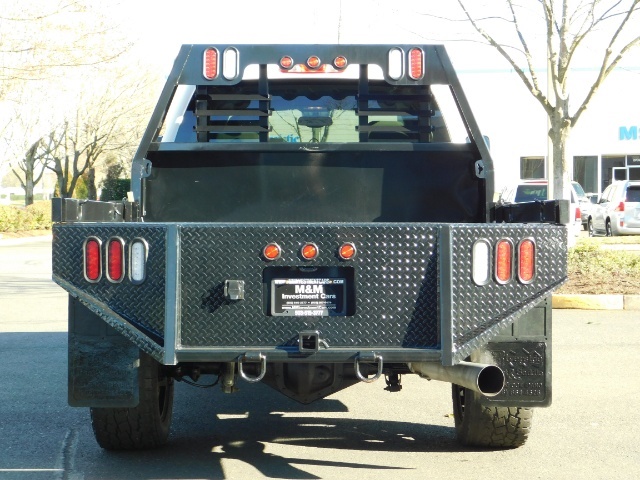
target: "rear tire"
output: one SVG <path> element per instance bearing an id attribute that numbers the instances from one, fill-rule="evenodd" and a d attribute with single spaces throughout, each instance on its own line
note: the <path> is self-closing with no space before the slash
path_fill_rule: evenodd
<path id="1" fill-rule="evenodd" d="M 140 361 L 140 400 L 138 406 L 131 408 L 91 408 L 92 425 L 95 437 L 99 445 L 106 450 L 128 450 L 152 448 L 164 445 L 168 439 L 172 417 L 174 388 L 173 378 L 167 376 L 162 370 L 161 365 L 148 355 L 141 352 Z"/>
<path id="2" fill-rule="evenodd" d="M 594 237 L 595 235 L 595 231 L 592 220 L 590 217 L 588 220 L 587 226 L 588 236 L 590 237 Z"/>
<path id="3" fill-rule="evenodd" d="M 605 232 L 607 237 L 612 237 L 613 235 L 612 229 L 611 222 L 608 218 L 606 221 L 605 228 Z"/>
<path id="4" fill-rule="evenodd" d="M 480 394 L 454 384 L 452 388 L 452 394 L 457 442 L 467 446 L 494 448 L 513 448 L 522 446 L 526 441 L 531 430 L 533 410 L 529 408 L 517 407 L 490 407 L 481 405 L 479 400 Z"/>

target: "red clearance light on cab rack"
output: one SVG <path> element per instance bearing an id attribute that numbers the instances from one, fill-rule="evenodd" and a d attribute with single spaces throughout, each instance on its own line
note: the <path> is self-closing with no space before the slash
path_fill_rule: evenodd
<path id="1" fill-rule="evenodd" d="M 424 53 L 421 49 L 417 48 L 412 48 L 409 52 L 409 77 L 414 80 L 418 80 L 422 78 L 424 74 Z"/>
<path id="2" fill-rule="evenodd" d="M 122 281 L 124 277 L 124 242 L 121 238 L 113 237 L 107 243 L 107 250 L 106 254 L 107 260 L 107 269 L 106 274 L 109 281 L 113 283 L 118 283 Z"/>
<path id="3" fill-rule="evenodd" d="M 518 279 L 521 283 L 526 284 L 531 283 L 535 277 L 536 255 L 535 243 L 533 239 L 528 238 L 521 241 L 518 247 Z"/>
<path id="4" fill-rule="evenodd" d="M 511 241 L 504 239 L 500 239 L 496 245 L 495 264 L 495 271 L 496 281 L 501 284 L 506 284 L 512 279 L 512 267 L 513 247 Z"/>
<path id="5" fill-rule="evenodd" d="M 96 283 L 100 281 L 102 274 L 101 241 L 95 237 L 88 237 L 83 246 L 84 270 L 84 276 L 87 281 L 91 283 Z"/>
<path id="6" fill-rule="evenodd" d="M 214 48 L 208 48 L 204 51 L 203 60 L 203 75 L 207 80 L 211 80 L 215 79 L 218 75 L 218 51 Z"/>
<path id="7" fill-rule="evenodd" d="M 303 246 L 300 251 L 302 258 L 306 260 L 312 260 L 318 256 L 319 252 L 319 250 L 316 244 L 312 243 L 308 243 L 304 245 Z"/>

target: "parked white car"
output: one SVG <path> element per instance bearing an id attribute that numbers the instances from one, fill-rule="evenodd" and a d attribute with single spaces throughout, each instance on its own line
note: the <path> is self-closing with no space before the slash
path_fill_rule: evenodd
<path id="1" fill-rule="evenodd" d="M 589 236 L 598 234 L 607 236 L 640 234 L 640 181 L 615 181 L 605 189 L 598 202 L 593 207 L 588 223 Z"/>

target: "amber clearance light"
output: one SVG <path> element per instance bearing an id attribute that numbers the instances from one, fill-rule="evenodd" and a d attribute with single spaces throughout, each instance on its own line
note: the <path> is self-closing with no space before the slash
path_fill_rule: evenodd
<path id="1" fill-rule="evenodd" d="M 346 260 L 350 260 L 355 257 L 356 253 L 356 248 L 354 244 L 349 242 L 341 245 L 338 251 L 338 254 L 341 259 Z"/>
<path id="2" fill-rule="evenodd" d="M 281 254 L 281 249 L 279 245 L 275 243 L 269 243 L 264 247 L 263 251 L 263 255 L 265 259 L 271 261 L 280 258 Z"/>
<path id="3" fill-rule="evenodd" d="M 303 259 L 307 260 L 311 260 L 317 257 L 319 253 L 319 250 L 316 244 L 312 243 L 308 243 L 304 245 L 303 245 L 300 252 Z"/>

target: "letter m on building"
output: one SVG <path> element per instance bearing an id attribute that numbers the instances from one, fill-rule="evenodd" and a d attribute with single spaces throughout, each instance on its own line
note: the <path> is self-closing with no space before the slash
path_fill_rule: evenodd
<path id="1" fill-rule="evenodd" d="M 633 126 L 629 127 L 622 126 L 620 127 L 619 128 L 619 140 L 637 140 L 638 138 L 638 128 L 637 126 Z"/>

